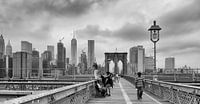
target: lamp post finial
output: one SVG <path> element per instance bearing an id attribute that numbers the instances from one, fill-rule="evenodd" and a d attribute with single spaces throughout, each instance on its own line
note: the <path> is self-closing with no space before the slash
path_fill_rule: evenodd
<path id="1" fill-rule="evenodd" d="M 156 21 L 154 19 L 153 24 L 154 22 L 154 26 L 156 26 Z"/>

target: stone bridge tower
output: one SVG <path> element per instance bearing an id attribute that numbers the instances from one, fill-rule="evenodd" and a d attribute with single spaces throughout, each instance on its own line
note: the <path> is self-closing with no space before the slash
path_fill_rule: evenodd
<path id="1" fill-rule="evenodd" d="M 119 73 L 119 69 L 117 67 L 119 66 L 117 66 L 119 61 L 121 60 L 123 65 L 122 74 L 125 75 L 127 74 L 127 53 L 125 52 L 121 53 L 116 52 L 112 53 L 105 53 L 105 69 L 107 73 L 109 70 L 109 61 L 111 61 L 111 59 L 114 63 L 114 73 L 120 74 Z"/>

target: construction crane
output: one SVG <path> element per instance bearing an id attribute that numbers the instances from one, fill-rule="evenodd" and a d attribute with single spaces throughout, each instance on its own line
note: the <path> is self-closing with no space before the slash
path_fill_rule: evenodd
<path id="1" fill-rule="evenodd" d="M 82 50 L 82 54 L 84 52 L 85 48 L 85 46 Z"/>
<path id="2" fill-rule="evenodd" d="M 63 36 L 59 41 L 61 42 L 64 38 Z"/>

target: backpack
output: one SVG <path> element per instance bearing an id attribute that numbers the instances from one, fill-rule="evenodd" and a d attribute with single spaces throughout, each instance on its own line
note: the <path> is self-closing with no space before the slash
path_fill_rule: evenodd
<path id="1" fill-rule="evenodd" d="M 140 87 L 144 87 L 144 79 L 141 77 L 137 77 L 139 78 L 136 78 L 135 84 L 136 88 Z"/>

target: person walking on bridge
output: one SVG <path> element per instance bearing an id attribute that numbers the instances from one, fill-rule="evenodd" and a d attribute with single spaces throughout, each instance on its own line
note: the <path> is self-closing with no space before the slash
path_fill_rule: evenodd
<path id="1" fill-rule="evenodd" d="M 141 72 L 138 72 L 137 74 L 138 76 L 135 80 L 135 86 L 137 90 L 137 96 L 138 100 L 142 99 L 143 89 L 145 87 L 144 82 L 144 78 L 141 77 Z"/>
<path id="2" fill-rule="evenodd" d="M 112 76 L 110 72 L 106 72 L 106 78 L 105 83 L 107 90 L 107 95 L 110 96 L 111 96 L 110 88 L 112 87 L 113 89 L 113 83 Z"/>

